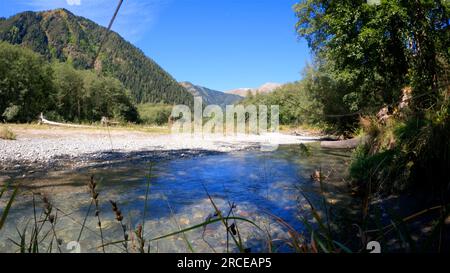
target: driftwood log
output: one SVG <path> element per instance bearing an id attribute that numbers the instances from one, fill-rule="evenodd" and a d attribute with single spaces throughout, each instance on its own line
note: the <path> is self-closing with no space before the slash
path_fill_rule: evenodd
<path id="1" fill-rule="evenodd" d="M 41 113 L 39 119 L 39 124 L 43 124 L 53 126 L 63 127 L 78 128 L 91 128 L 91 126 L 80 125 L 74 124 L 69 124 L 56 122 L 47 120 L 44 116 L 43 113 Z"/>
<path id="2" fill-rule="evenodd" d="M 361 144 L 366 143 L 368 139 L 367 137 L 356 137 L 358 138 L 347 139 L 349 140 L 333 141 L 322 141 L 321 143 L 321 147 L 325 148 L 344 149 L 351 149 L 355 148 Z"/>

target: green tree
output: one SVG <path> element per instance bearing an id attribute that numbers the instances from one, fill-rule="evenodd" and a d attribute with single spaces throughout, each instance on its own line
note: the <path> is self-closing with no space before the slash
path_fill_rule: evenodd
<path id="1" fill-rule="evenodd" d="M 383 0 L 380 5 L 369 5 L 366 0 L 305 0 L 295 6 L 295 11 L 299 19 L 297 29 L 299 36 L 305 38 L 316 55 L 327 67 L 327 72 L 341 85 L 345 86 L 347 90 L 341 99 L 353 111 L 368 109 L 372 112 L 381 105 L 397 102 L 405 85 L 411 85 L 415 96 L 421 96 L 417 103 L 420 108 L 430 106 L 436 96 L 438 79 L 443 67 L 439 59 L 448 63 L 450 43 L 448 27 L 449 23 L 450 5 L 448 1 L 414 0 Z"/>
<path id="2" fill-rule="evenodd" d="M 54 99 L 53 73 L 49 64 L 40 56 L 30 50 L 10 45 L 6 43 L 0 42 L 0 114 L 2 118 L 11 121 L 29 122 L 36 119 L 40 113 L 54 107 Z"/>
<path id="3" fill-rule="evenodd" d="M 247 95 L 245 99 L 238 104 L 250 105 L 248 104 L 259 105 L 265 105 L 269 107 L 272 105 L 280 105 L 280 123 L 286 125 L 314 125 L 318 123 L 322 120 L 322 113 L 323 109 L 322 104 L 313 95 L 314 93 L 311 87 L 310 77 L 307 77 L 309 69 L 305 73 L 305 78 L 300 81 L 284 85 L 273 92 L 269 93 L 259 93 L 251 96 Z M 318 85 L 314 85 L 315 88 Z"/>
<path id="4" fill-rule="evenodd" d="M 74 121 L 80 121 L 82 118 L 82 109 L 84 90 L 83 82 L 83 78 L 81 74 L 71 66 L 67 64 L 61 63 L 55 63 L 53 67 L 55 71 L 55 85 L 57 90 L 57 94 L 56 99 L 60 115 L 69 120 Z"/>

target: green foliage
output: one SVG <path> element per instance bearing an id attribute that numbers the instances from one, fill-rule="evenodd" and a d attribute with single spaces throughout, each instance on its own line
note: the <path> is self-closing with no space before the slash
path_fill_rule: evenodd
<path id="1" fill-rule="evenodd" d="M 320 113 L 321 107 L 309 94 L 305 88 L 305 82 L 298 82 L 287 84 L 283 86 L 271 93 L 250 95 L 245 98 L 240 104 L 248 105 L 252 104 L 257 106 L 260 105 L 265 105 L 269 107 L 269 113 L 271 105 L 280 105 L 280 123 L 284 125 L 296 125 L 315 124 L 320 121 Z"/>
<path id="2" fill-rule="evenodd" d="M 385 124 L 378 124 L 375 118 L 370 122 L 366 122 L 364 128 L 365 134 L 371 137 L 369 143 L 360 147 L 355 150 L 350 169 L 351 176 L 356 187 L 363 192 L 371 191 L 385 194 L 401 192 L 407 190 L 424 190 L 429 193 L 448 198 L 450 182 L 448 175 L 448 166 L 450 166 L 450 141 L 448 137 L 450 133 L 450 105 L 448 101 L 444 101 L 441 106 L 441 110 L 437 112 L 433 110 L 427 111 L 424 117 L 415 116 L 399 117 L 393 117 Z"/>
<path id="3" fill-rule="evenodd" d="M 120 81 L 111 77 L 99 75 L 92 71 L 86 70 L 82 71 L 76 70 L 69 65 L 60 63 L 55 65 L 55 79 L 57 91 L 57 98 L 58 108 L 63 116 L 71 120 L 98 121 L 104 116 L 116 119 L 122 121 L 130 121 L 135 122 L 139 120 L 137 110 L 133 104 L 127 90 L 123 86 Z"/>
<path id="4" fill-rule="evenodd" d="M 82 119 L 82 102 L 84 93 L 83 78 L 80 72 L 77 71 L 69 65 L 55 63 L 54 67 L 55 71 L 55 76 L 56 100 L 58 111 L 60 115 L 68 120 L 78 120 L 78 121 Z"/>
<path id="5" fill-rule="evenodd" d="M 423 187 L 429 192 L 448 192 L 449 141 L 448 88 L 448 69 L 450 62 L 450 42 L 449 35 L 450 1 L 407 1 L 382 0 L 380 5 L 369 5 L 366 0 L 339 1 L 331 0 L 305 0 L 294 6 L 298 18 L 297 29 L 299 36 L 306 39 L 315 54 L 316 67 L 308 88 L 316 100 L 323 104 L 325 120 L 336 125 L 343 130 L 350 130 L 355 127 L 358 116 L 374 116 L 382 107 L 389 106 L 390 120 L 385 123 L 374 118 L 363 121 L 363 127 L 370 140 L 367 145 L 356 150 L 350 172 L 356 184 L 363 192 L 378 192 L 389 193 L 401 191 L 417 186 Z M 407 101 L 408 109 L 398 109 L 406 86 L 412 88 L 411 98 Z"/>
<path id="6" fill-rule="evenodd" d="M 28 122 L 36 119 L 41 111 L 52 107 L 53 103 L 51 95 L 54 89 L 52 79 L 53 76 L 51 67 L 44 59 L 30 50 L 14 46 L 0 42 L 0 116 L 8 121 L 15 121 Z"/>
<path id="7" fill-rule="evenodd" d="M 389 177 L 393 170 L 392 167 L 397 167 L 397 165 L 393 164 L 397 154 L 397 150 L 387 150 L 370 155 L 368 146 L 360 146 L 354 151 L 350 170 L 350 174 L 354 181 L 358 191 L 365 194 L 381 192 L 397 192 L 404 189 L 382 188 L 385 186 L 391 187 L 392 183 L 386 183 L 390 177 Z"/>
<path id="8" fill-rule="evenodd" d="M 111 77 L 99 75 L 92 71 L 74 69 L 71 65 L 62 63 L 49 63 L 37 54 L 27 49 L 1 42 L 0 47 L 0 112 L 6 121 L 28 122 L 36 120 L 41 112 L 45 113 L 51 119 L 61 121 L 99 121 L 103 115 L 121 121 L 137 122 L 139 118 L 137 110 L 133 104 L 128 91 L 120 81 Z"/>
<path id="9" fill-rule="evenodd" d="M 404 142 L 414 138 L 417 133 L 423 125 L 418 120 L 397 118 L 391 118 L 384 124 L 379 123 L 377 119 L 369 117 L 370 118 L 363 118 L 361 122 L 364 133 L 369 139 L 367 143 L 359 147 L 354 151 L 351 165 L 350 166 L 350 172 L 354 185 L 360 192 L 369 193 L 398 193 L 410 188 L 410 174 L 412 163 L 409 159 L 408 154 L 413 151 L 408 147 L 404 147 Z"/>
<path id="10" fill-rule="evenodd" d="M 448 168 L 450 164 L 450 102 L 447 100 L 442 106 L 440 110 L 436 112 L 432 111 L 427 111 L 423 124 L 412 138 L 404 138 L 400 141 L 405 151 L 410 151 L 405 155 L 411 166 L 411 174 L 410 181 L 413 186 L 420 189 L 429 189 L 438 196 L 443 197 L 450 198 L 450 178 L 448 174 Z M 409 126 L 417 126 L 417 123 Z"/>
<path id="11" fill-rule="evenodd" d="M 307 66 L 304 71 L 302 80 L 294 83 L 290 83 L 283 86 L 271 93 L 263 94 L 248 95 L 241 103 L 245 105 L 251 104 L 258 105 L 280 105 L 280 123 L 283 125 L 309 125 L 325 127 L 329 130 L 339 134 L 346 133 L 352 131 L 357 121 L 357 115 L 346 115 L 352 111 L 345 103 L 345 85 L 334 79 L 328 71 L 317 62 L 314 66 Z"/>
<path id="12" fill-rule="evenodd" d="M 316 0 L 305 0 L 295 6 L 295 11 L 299 19 L 297 29 L 299 36 L 306 39 L 320 61 L 319 70 L 324 69 L 342 88 L 340 96 L 342 100 L 351 111 L 362 111 L 372 114 L 384 105 L 398 102 L 403 87 L 409 85 L 413 87 L 413 95 L 422 97 L 415 102 L 420 109 L 434 104 L 436 98 L 438 81 L 444 69 L 444 64 L 449 62 L 450 41 L 448 29 L 449 25 L 450 5 L 448 1 L 381 1 L 381 5 L 369 5 L 366 0 L 350 1 Z"/>
<path id="13" fill-rule="evenodd" d="M 171 116 L 172 106 L 168 105 L 160 104 L 140 104 L 137 108 L 142 122 L 146 124 L 161 125 L 167 124 L 170 114 Z"/>
<path id="14" fill-rule="evenodd" d="M 6 108 L 3 114 L 3 118 L 4 117 L 6 121 L 11 121 L 15 119 L 19 114 L 21 109 L 20 107 L 16 105 L 13 105 Z"/>
<path id="15" fill-rule="evenodd" d="M 311 105 L 312 113 L 309 115 L 313 115 L 317 121 L 326 123 L 331 130 L 338 134 L 345 134 L 350 132 L 355 126 L 357 119 L 357 115 L 350 114 L 357 110 L 356 106 L 348 102 L 347 90 L 346 85 L 343 81 L 336 80 L 331 72 L 330 73 L 327 65 L 320 63 L 319 58 L 314 67 L 307 67 L 304 73 L 304 77 L 303 81 L 305 91 L 308 95 L 315 103 Z"/>
<path id="16" fill-rule="evenodd" d="M 79 69 L 92 69 L 92 63 L 97 50 L 105 33 L 106 29 L 85 18 L 78 17 L 64 9 L 42 12 L 24 12 L 0 22 L 0 40 L 15 44 L 21 45 L 41 54 L 49 60 L 55 60 L 68 63 Z M 105 74 L 119 79 L 125 87 L 129 89 L 134 102 L 141 103 L 151 102 L 155 103 L 164 102 L 190 105 L 193 97 L 166 72 L 152 60 L 145 56 L 143 52 L 127 42 L 116 33 L 112 32 L 103 47 L 95 68 Z"/>

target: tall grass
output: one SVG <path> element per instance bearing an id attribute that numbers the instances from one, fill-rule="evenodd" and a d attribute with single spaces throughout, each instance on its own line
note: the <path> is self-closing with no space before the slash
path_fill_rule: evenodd
<path id="1" fill-rule="evenodd" d="M 361 192 L 366 194 L 370 187 L 373 193 L 386 194 L 420 191 L 440 200 L 442 205 L 450 201 L 450 180 L 448 174 L 448 166 L 450 166 L 450 100 L 443 98 L 441 103 L 423 112 L 405 114 L 401 112 L 393 115 L 386 121 L 381 122 L 376 117 L 365 117 L 361 119 L 361 125 L 365 134 L 369 137 L 370 141 L 362 146 L 355 151 L 350 171 L 355 187 Z"/>
<path id="2" fill-rule="evenodd" d="M 14 201 L 18 193 L 18 187 L 15 187 L 11 195 L 8 200 L 6 205 L 1 214 L 0 223 L 0 230 L 1 230 L 6 222 L 9 212 Z M 6 184 L 0 191 L 0 200 L 1 200 L 4 194 L 8 189 L 9 185 L 7 182 Z"/>
<path id="3" fill-rule="evenodd" d="M 49 200 L 46 196 L 41 196 L 43 205 L 42 211 L 38 216 L 36 208 L 36 197 L 34 192 L 32 197 L 33 215 L 33 219 L 28 220 L 23 229 L 20 230 L 16 228 L 19 238 L 19 240 L 8 239 L 18 247 L 20 253 L 39 253 L 43 251 L 43 242 L 50 237 L 50 240 L 47 245 L 45 252 L 50 253 L 52 252 L 55 244 L 58 252 L 62 252 L 61 246 L 62 242 L 58 237 L 56 229 L 56 226 L 59 219 L 58 214 Z M 31 234 L 28 233 L 28 227 L 31 221 L 33 221 L 31 229 Z"/>

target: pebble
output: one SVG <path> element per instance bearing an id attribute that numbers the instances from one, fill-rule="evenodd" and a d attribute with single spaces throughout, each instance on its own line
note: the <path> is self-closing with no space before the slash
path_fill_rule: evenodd
<path id="1" fill-rule="evenodd" d="M 190 224 L 190 223 L 189 219 L 182 217 L 184 218 L 180 218 L 179 223 L 182 225 L 186 226 Z"/>
<path id="2" fill-rule="evenodd" d="M 206 215 L 200 212 L 195 212 L 193 216 L 194 219 L 202 219 L 207 218 L 204 216 Z"/>

